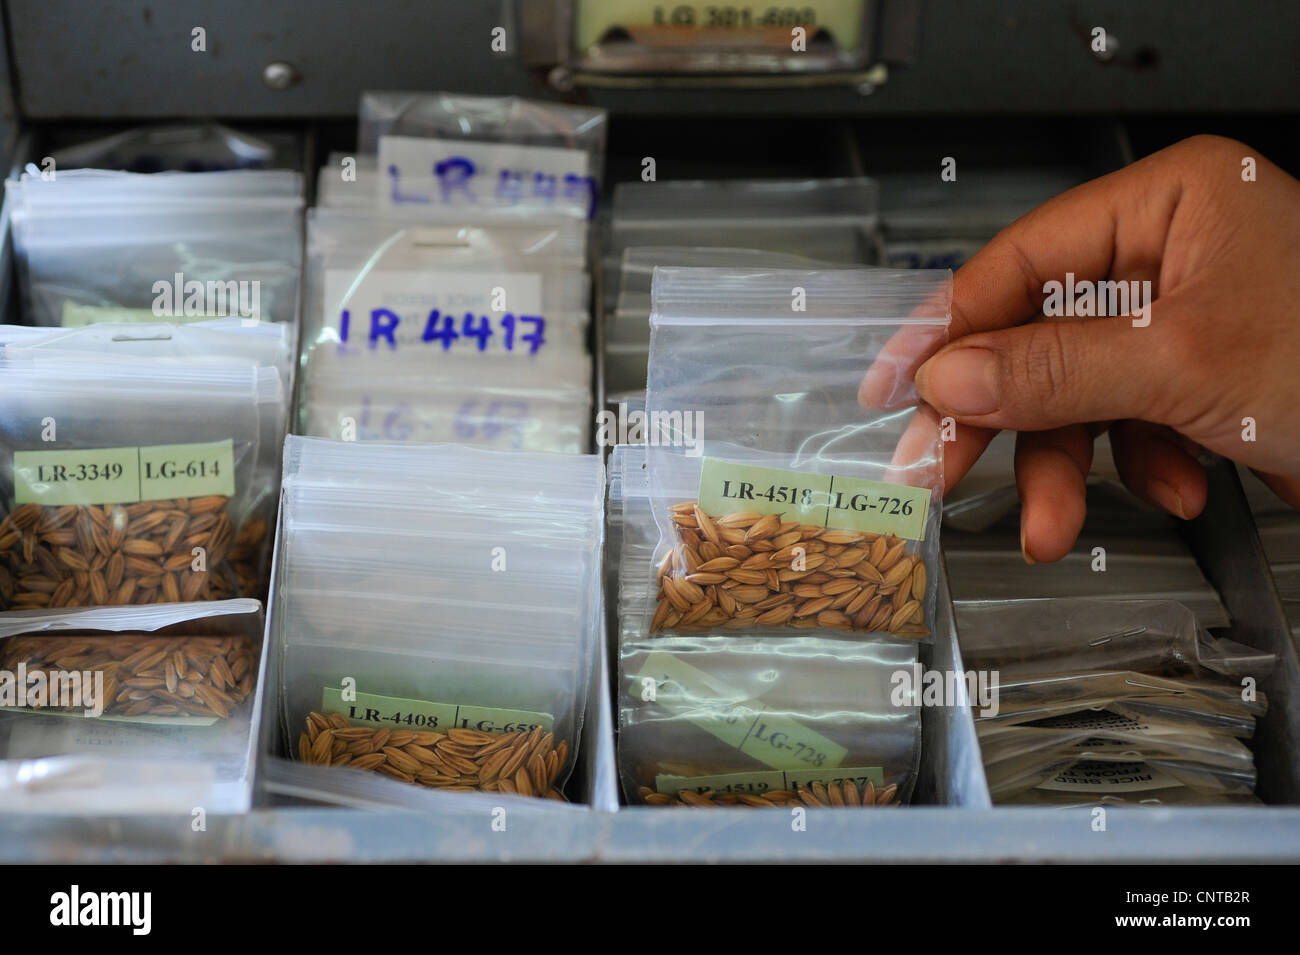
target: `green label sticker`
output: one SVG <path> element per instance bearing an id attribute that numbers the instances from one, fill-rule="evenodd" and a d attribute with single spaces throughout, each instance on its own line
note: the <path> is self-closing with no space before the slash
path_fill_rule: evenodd
<path id="1" fill-rule="evenodd" d="M 833 769 L 773 770 L 708 776 L 690 777 L 662 774 L 656 777 L 656 790 L 662 794 L 673 795 L 683 790 L 691 790 L 701 793 L 709 790 L 721 794 L 745 794 L 761 796 L 765 793 L 783 790 L 794 791 L 801 786 L 809 787 L 815 782 L 826 784 L 851 781 L 861 790 L 869 780 L 877 789 L 883 787 L 884 774 L 882 767 L 857 767 Z"/>
<path id="2" fill-rule="evenodd" d="M 13 457 L 15 504 L 35 503 L 48 506 L 134 503 L 140 501 L 139 454 L 135 447 L 86 450 L 57 450 L 15 451 Z"/>
<path id="3" fill-rule="evenodd" d="M 528 731 L 540 725 L 545 732 L 551 731 L 554 720 L 550 714 L 519 710 L 455 704 L 401 698 L 357 692 L 354 700 L 344 700 L 342 688 L 324 687 L 322 691 L 322 712 L 342 714 L 355 725 L 444 732 L 449 728 L 472 729 L 490 733 Z"/>
<path id="4" fill-rule="evenodd" d="M 651 652 L 634 682 L 634 691 L 639 699 L 646 677 L 655 681 L 655 701 L 669 711 L 684 718 L 728 745 L 774 769 L 783 770 L 834 769 L 840 765 L 848 752 L 846 748 L 784 715 L 768 713 L 766 704 L 760 700 L 750 699 L 704 672 L 665 652 Z"/>
<path id="5" fill-rule="evenodd" d="M 45 506 L 124 504 L 161 499 L 218 495 L 231 497 L 235 492 L 233 440 L 215 442 L 157 446 L 75 450 L 14 451 L 15 504 L 36 503 Z"/>
<path id="6" fill-rule="evenodd" d="M 228 439 L 217 442 L 143 447 L 139 448 L 140 500 L 157 500 L 171 498 L 189 498 L 216 495 L 229 497 L 235 494 L 233 441 Z"/>
<path id="7" fill-rule="evenodd" d="M 785 520 L 835 529 L 890 535 L 917 541 L 923 540 L 931 494 L 929 489 L 856 478 L 791 471 L 707 458 L 703 459 L 698 499 L 705 513 L 716 516 L 743 511 L 780 515 Z"/>

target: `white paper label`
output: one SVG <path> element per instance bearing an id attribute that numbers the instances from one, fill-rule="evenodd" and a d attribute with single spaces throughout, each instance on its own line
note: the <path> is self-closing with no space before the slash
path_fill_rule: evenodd
<path id="1" fill-rule="evenodd" d="M 470 356 L 478 354 L 514 354 L 525 356 L 541 353 L 546 347 L 546 320 L 542 313 L 542 278 L 534 273 L 466 272 L 387 270 L 369 271 L 359 277 L 355 270 L 331 269 L 325 275 L 323 327 L 335 333 L 341 353 L 402 351 L 429 355 Z"/>
<path id="2" fill-rule="evenodd" d="M 598 188 L 588 169 L 588 153 L 571 148 L 419 137 L 382 136 L 378 148 L 378 202 L 381 209 L 427 209 L 433 215 L 446 210 L 477 210 L 499 212 L 515 209 L 586 219 L 594 214 Z"/>

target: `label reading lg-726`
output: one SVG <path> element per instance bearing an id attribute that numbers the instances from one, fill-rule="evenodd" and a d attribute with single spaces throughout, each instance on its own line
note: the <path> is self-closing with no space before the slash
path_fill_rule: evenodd
<path id="1" fill-rule="evenodd" d="M 775 469 L 710 458 L 703 459 L 698 499 L 704 512 L 716 516 L 742 511 L 781 515 L 784 520 L 842 530 L 894 535 L 909 540 L 923 541 L 931 493 L 929 489 L 856 478 Z"/>

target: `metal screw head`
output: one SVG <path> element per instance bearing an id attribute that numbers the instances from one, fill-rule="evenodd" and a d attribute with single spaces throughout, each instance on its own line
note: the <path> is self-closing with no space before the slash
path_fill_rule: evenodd
<path id="1" fill-rule="evenodd" d="M 565 92 L 571 91 L 575 85 L 572 71 L 563 66 L 557 66 L 548 74 L 548 80 L 551 86 L 558 91 Z"/>
<path id="2" fill-rule="evenodd" d="M 293 65 L 283 61 L 273 61 L 265 66 L 262 72 L 262 79 L 269 88 L 280 90 L 289 88 L 297 84 L 301 79 L 301 75 Z"/>

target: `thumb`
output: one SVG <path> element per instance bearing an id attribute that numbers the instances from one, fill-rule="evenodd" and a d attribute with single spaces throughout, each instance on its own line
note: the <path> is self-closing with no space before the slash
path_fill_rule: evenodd
<path id="1" fill-rule="evenodd" d="M 1000 331 L 970 334 L 945 347 L 918 369 L 915 381 L 920 395 L 942 415 L 950 415 L 961 423 L 990 428 L 1026 431 L 1050 430 L 1073 423 L 1128 418 L 1147 418 L 1158 401 L 1163 376 L 1157 349 L 1159 339 L 1146 327 L 1135 327 L 1128 316 L 1077 321 L 1040 321 Z"/>

